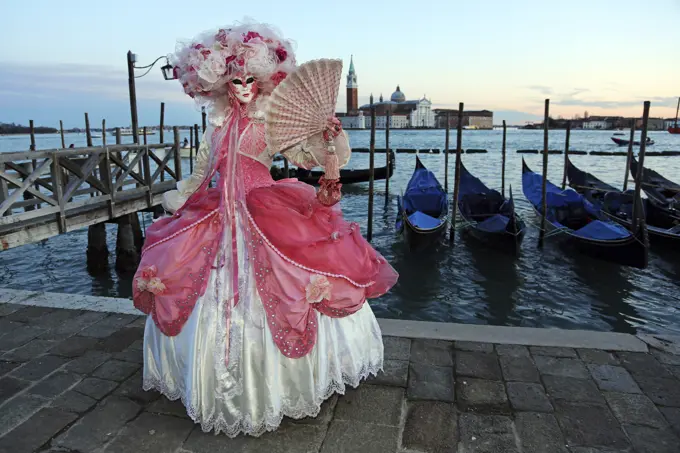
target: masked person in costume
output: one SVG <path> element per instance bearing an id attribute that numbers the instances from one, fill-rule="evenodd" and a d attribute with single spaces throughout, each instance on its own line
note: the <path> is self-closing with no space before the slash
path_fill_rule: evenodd
<path id="1" fill-rule="evenodd" d="M 292 44 L 269 25 L 244 23 L 201 34 L 191 42 L 180 44 L 171 61 L 185 92 L 209 112 L 207 127 L 198 151 L 195 172 L 164 196 L 164 208 L 170 213 L 149 227 L 139 267 L 133 281 L 134 305 L 148 315 L 144 338 L 143 389 L 156 389 L 171 400 L 181 399 L 190 417 L 206 431 L 223 432 L 232 437 L 242 433 L 257 436 L 277 428 L 284 417 L 300 418 L 317 415 L 323 401 L 383 369 L 383 347 L 380 328 L 366 299 L 382 296 L 397 282 L 398 274 L 362 237 L 358 225 L 345 221 L 337 202 L 340 198 L 339 168 L 346 164 L 351 153 L 346 134 L 333 114 L 334 100 L 323 133 L 300 140 L 306 117 L 318 115 L 327 93 L 338 92 L 341 64 L 338 60 L 319 60 L 297 67 Z M 319 190 L 294 179 L 273 181 L 269 170 L 276 152 L 303 169 L 324 168 Z"/>

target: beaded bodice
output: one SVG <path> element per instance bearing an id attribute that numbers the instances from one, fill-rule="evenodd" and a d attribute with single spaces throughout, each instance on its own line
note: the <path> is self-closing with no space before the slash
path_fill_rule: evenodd
<path id="1" fill-rule="evenodd" d="M 246 192 L 258 187 L 268 186 L 274 183 L 269 170 L 272 163 L 272 159 L 266 149 L 264 125 L 262 122 L 255 121 L 251 118 L 246 117 L 239 120 L 239 134 L 240 138 L 237 164 L 244 181 Z"/>

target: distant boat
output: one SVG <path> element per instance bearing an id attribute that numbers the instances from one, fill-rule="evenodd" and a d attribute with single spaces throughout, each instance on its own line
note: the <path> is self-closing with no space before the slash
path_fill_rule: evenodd
<path id="1" fill-rule="evenodd" d="M 120 131 L 120 135 L 123 136 L 133 136 L 133 132 L 132 128 L 121 128 Z M 156 135 L 154 130 L 147 130 L 146 136 L 152 135 Z M 138 133 L 139 137 L 144 135 L 143 129 L 138 129 Z M 110 132 L 112 133 L 111 134 L 115 136 L 116 134 L 115 130 Z"/>
<path id="2" fill-rule="evenodd" d="M 612 134 L 615 136 L 624 136 L 625 134 L 621 132 L 616 132 Z"/>
<path id="3" fill-rule="evenodd" d="M 619 139 L 620 138 L 611 137 L 611 140 L 619 146 L 627 146 L 630 142 L 629 140 Z M 646 145 L 649 146 L 654 145 L 655 142 L 648 137 L 647 136 L 647 140 Z M 638 141 L 634 141 L 633 144 L 635 146 L 640 146 L 640 142 Z"/>
<path id="4" fill-rule="evenodd" d="M 678 105 L 676 109 L 676 115 L 674 124 L 675 125 L 668 128 L 668 132 L 672 134 L 680 134 L 680 126 L 678 126 L 678 114 L 680 111 L 680 96 L 678 99 Z"/>

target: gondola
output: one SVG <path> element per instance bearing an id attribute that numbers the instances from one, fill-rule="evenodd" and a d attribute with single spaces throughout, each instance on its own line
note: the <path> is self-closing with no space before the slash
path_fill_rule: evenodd
<path id="1" fill-rule="evenodd" d="M 340 183 L 344 185 L 364 182 L 368 182 L 370 178 L 370 169 L 340 169 Z M 311 170 L 306 170 L 298 168 L 291 168 L 289 171 L 289 178 L 296 178 L 300 181 L 308 184 L 318 186 L 320 177 L 324 174 L 322 171 Z M 390 159 L 389 172 L 387 166 L 374 168 L 374 180 L 382 180 L 393 177 L 395 159 L 394 152 L 390 150 Z M 270 172 L 274 180 L 279 180 L 285 178 L 284 171 L 282 167 L 272 166 Z"/>
<path id="2" fill-rule="evenodd" d="M 648 261 L 648 241 L 646 225 L 642 221 L 636 233 L 631 233 L 625 228 L 607 217 L 582 195 L 570 188 L 563 190 L 546 180 L 546 232 L 558 232 L 566 242 L 584 254 L 597 258 L 639 268 L 646 268 Z M 525 196 L 530 202 L 539 216 L 542 211 L 542 175 L 532 172 L 523 159 L 522 166 L 522 185 Z"/>
<path id="3" fill-rule="evenodd" d="M 619 146 L 625 146 L 629 145 L 630 141 L 629 140 L 621 139 L 615 137 L 611 137 L 611 140 Z M 648 138 L 645 146 L 649 146 L 654 145 L 654 141 Z M 633 145 L 636 146 L 640 146 L 640 142 L 634 140 Z"/>
<path id="4" fill-rule="evenodd" d="M 567 159 L 567 175 L 570 187 L 583 195 L 591 202 L 601 209 L 604 214 L 632 231 L 632 217 L 634 194 L 634 190 L 622 191 L 600 180 L 591 174 L 577 168 L 571 161 Z M 680 217 L 676 211 L 668 209 L 652 198 L 641 199 L 645 222 L 647 227 L 651 247 L 659 246 L 680 251 Z"/>
<path id="5" fill-rule="evenodd" d="M 524 221 L 516 214 L 511 186 L 507 200 L 500 192 L 488 188 L 482 181 L 471 174 L 461 162 L 460 171 L 458 209 L 463 220 L 465 229 L 471 236 L 490 246 L 518 254 L 526 228 Z"/>
<path id="6" fill-rule="evenodd" d="M 641 186 L 649 198 L 652 198 L 671 209 L 676 209 L 680 208 L 680 185 L 666 178 L 655 171 L 644 167 L 643 172 Z M 634 179 L 636 178 L 638 169 L 638 163 L 636 159 L 632 158 L 630 164 L 630 171 Z"/>
<path id="7" fill-rule="evenodd" d="M 434 174 L 423 165 L 416 155 L 416 165 L 412 176 L 403 195 L 399 196 L 397 200 L 398 205 L 397 220 L 395 225 L 397 232 L 403 235 L 408 246 L 411 251 L 421 251 L 436 245 L 445 234 L 448 223 L 448 196 Z"/>

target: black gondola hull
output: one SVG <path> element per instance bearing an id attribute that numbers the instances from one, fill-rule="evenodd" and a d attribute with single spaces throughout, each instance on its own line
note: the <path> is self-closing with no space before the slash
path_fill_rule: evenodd
<path id="1" fill-rule="evenodd" d="M 408 248 L 411 252 L 421 252 L 433 248 L 443 241 L 447 230 L 448 222 L 446 218 L 438 227 L 430 229 L 421 229 L 411 223 L 405 213 L 402 213 L 403 229 L 402 233 Z"/>

